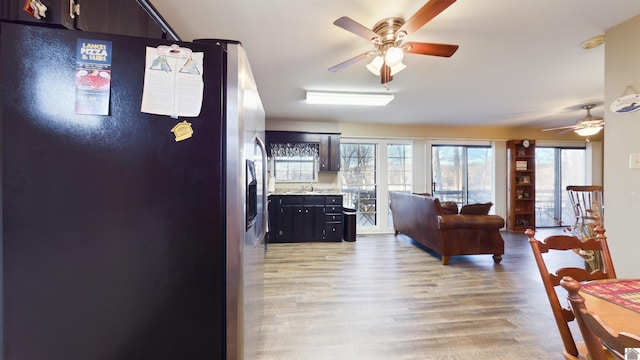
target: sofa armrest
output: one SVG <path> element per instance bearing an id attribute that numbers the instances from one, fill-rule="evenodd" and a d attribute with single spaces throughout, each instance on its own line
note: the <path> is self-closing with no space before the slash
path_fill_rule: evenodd
<path id="1" fill-rule="evenodd" d="M 448 229 L 499 229 L 503 227 L 505 223 L 504 219 L 497 215 L 473 215 L 454 214 L 450 215 L 439 215 L 438 218 L 439 227 L 441 230 Z"/>

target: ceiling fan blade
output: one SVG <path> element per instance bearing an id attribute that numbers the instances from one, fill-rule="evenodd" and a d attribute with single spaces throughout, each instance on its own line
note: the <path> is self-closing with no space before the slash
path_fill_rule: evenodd
<path id="1" fill-rule="evenodd" d="M 568 130 L 572 130 L 580 127 L 576 125 L 569 125 L 571 126 L 566 126 L 551 128 L 544 129 L 541 131 L 551 131 L 567 129 Z"/>
<path id="2" fill-rule="evenodd" d="M 406 21 L 404 25 L 402 25 L 398 31 L 403 31 L 408 34 L 412 34 L 419 29 L 436 16 L 453 4 L 457 0 L 431 0 L 428 2 Z"/>
<path id="3" fill-rule="evenodd" d="M 355 34 L 369 40 L 379 37 L 377 34 L 368 28 L 361 24 L 348 17 L 344 16 L 334 21 L 334 25 L 335 25 Z"/>
<path id="4" fill-rule="evenodd" d="M 569 128 L 562 130 L 556 133 L 559 135 L 564 134 L 577 130 L 579 128 Z"/>
<path id="5" fill-rule="evenodd" d="M 403 47 L 406 52 L 414 54 L 428 55 L 444 57 L 450 57 L 456 52 L 459 47 L 458 45 L 446 44 L 425 43 L 419 42 L 407 42 Z"/>
<path id="6" fill-rule="evenodd" d="M 591 117 L 593 118 L 586 118 L 580 121 L 579 124 L 582 126 L 588 126 L 586 127 L 592 126 L 596 126 L 603 125 L 604 123 L 604 119 L 595 117 Z"/>
<path id="7" fill-rule="evenodd" d="M 371 51 L 367 51 L 347 60 L 340 63 L 328 69 L 331 72 L 335 72 L 349 66 L 350 65 L 357 62 L 362 60 L 367 57 L 372 53 Z"/>

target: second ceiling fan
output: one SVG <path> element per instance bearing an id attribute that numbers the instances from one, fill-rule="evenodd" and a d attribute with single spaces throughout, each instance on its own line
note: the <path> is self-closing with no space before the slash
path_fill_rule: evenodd
<path id="1" fill-rule="evenodd" d="M 406 67 L 402 62 L 404 53 L 445 57 L 451 57 L 458 49 L 458 45 L 417 42 L 404 42 L 405 38 L 419 29 L 455 2 L 457 0 L 430 0 L 405 22 L 402 18 L 393 17 L 381 20 L 370 29 L 348 17 L 344 16 L 334 21 L 335 25 L 371 41 L 374 46 L 374 50 L 365 52 L 329 68 L 330 72 L 335 72 L 370 56 L 375 56 L 373 61 L 366 67 L 373 73 L 380 76 L 382 84 L 386 84 L 392 80 L 394 75 Z"/>
<path id="2" fill-rule="evenodd" d="M 587 111 L 587 115 L 583 118 L 579 120 L 573 125 L 543 129 L 542 131 L 554 131 L 559 130 L 558 134 L 562 134 L 573 131 L 579 135 L 588 137 L 596 134 L 603 129 L 604 125 L 604 119 L 601 117 L 592 115 L 591 110 L 597 105 L 593 104 L 588 104 L 581 107 Z"/>

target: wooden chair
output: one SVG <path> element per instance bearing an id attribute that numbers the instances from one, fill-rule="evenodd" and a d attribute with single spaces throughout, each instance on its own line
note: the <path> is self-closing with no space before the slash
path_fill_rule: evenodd
<path id="1" fill-rule="evenodd" d="M 529 228 L 524 232 L 529 236 L 529 240 L 555 320 L 562 339 L 564 357 L 571 360 L 585 358 L 587 349 L 584 343 L 576 343 L 569 327 L 569 322 L 575 320 L 571 309 L 561 305 L 556 292 L 556 287 L 560 285 L 560 280 L 565 276 L 569 276 L 578 281 L 585 281 L 616 278 L 615 272 L 604 234 L 605 230 L 601 227 L 596 227 L 597 234 L 596 239 L 591 238 L 585 241 L 571 235 L 553 235 L 546 237 L 543 242 L 534 238 L 535 231 Z M 556 269 L 554 274 L 548 270 L 544 255 L 550 250 L 567 251 L 576 251 L 576 249 L 591 250 L 601 250 L 604 270 L 596 270 L 591 272 L 583 268 L 571 267 L 563 267 Z"/>
<path id="2" fill-rule="evenodd" d="M 640 336 L 622 332 L 618 332 L 611 328 L 596 314 L 591 312 L 586 308 L 584 299 L 579 293 L 581 286 L 579 282 L 569 276 L 566 276 L 561 279 L 560 284 L 568 293 L 568 299 L 585 342 L 591 360 L 604 360 L 613 358 L 625 360 L 625 348 L 640 348 Z M 607 352 L 603 349 L 603 345 L 610 351 Z"/>
<path id="3" fill-rule="evenodd" d="M 603 201 L 602 186 L 590 185 L 592 186 L 567 186 L 566 188 L 573 211 L 575 216 L 574 221 L 573 228 L 576 232 L 585 236 L 591 237 L 595 236 L 594 231 L 595 227 L 600 226 L 604 226 L 603 211 Z"/>

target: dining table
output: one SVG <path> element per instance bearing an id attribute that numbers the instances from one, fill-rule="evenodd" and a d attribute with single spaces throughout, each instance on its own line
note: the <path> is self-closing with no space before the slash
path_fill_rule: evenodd
<path id="1" fill-rule="evenodd" d="M 625 332 L 640 336 L 640 279 L 614 279 L 610 280 L 602 280 L 590 282 L 583 284 L 579 293 L 585 300 L 585 305 L 588 310 L 596 314 L 613 329 L 619 332 Z M 622 290 L 619 288 L 626 288 L 626 291 Z"/>

